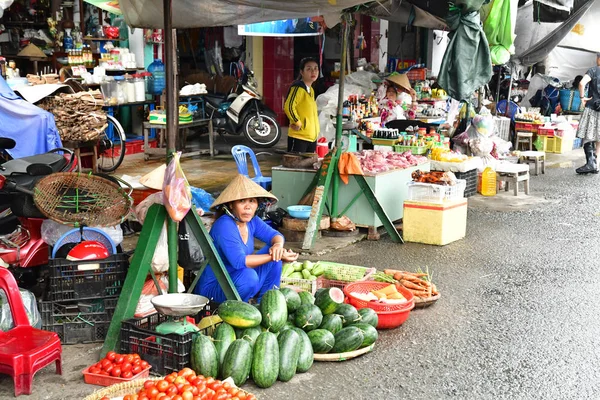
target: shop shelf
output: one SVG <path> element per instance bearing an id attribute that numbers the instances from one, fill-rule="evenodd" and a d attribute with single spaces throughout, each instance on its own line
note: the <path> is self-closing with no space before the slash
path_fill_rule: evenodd
<path id="1" fill-rule="evenodd" d="M 121 289 L 127 274 L 128 264 L 128 255 L 119 253 L 102 260 L 84 261 L 70 261 L 61 258 L 49 259 L 50 283 L 50 300 L 55 301 L 62 301 L 100 298 L 110 296 L 120 296 Z M 85 270 L 85 266 L 96 268 Z"/>
<path id="2" fill-rule="evenodd" d="M 60 338 L 62 344 L 72 344 L 101 342 L 105 339 L 118 299 L 117 297 L 111 298 L 97 299 L 92 301 L 50 302 L 39 302 L 39 307 L 42 320 L 42 329 L 49 331 L 56 332 Z"/>

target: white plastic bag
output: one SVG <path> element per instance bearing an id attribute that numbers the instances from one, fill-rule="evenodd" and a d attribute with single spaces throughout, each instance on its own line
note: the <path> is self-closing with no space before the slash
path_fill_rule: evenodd
<path id="1" fill-rule="evenodd" d="M 148 277 L 143 287 L 141 295 L 133 317 L 140 318 L 156 312 L 156 311 L 151 301 L 151 299 L 159 294 L 152 278 Z M 167 274 L 163 274 L 156 277 L 162 292 L 161 294 L 167 293 L 169 284 L 169 279 Z M 185 291 L 185 287 L 182 282 L 178 278 L 178 287 L 177 291 L 181 293 Z"/>
<path id="2" fill-rule="evenodd" d="M 166 221 L 163 225 L 151 263 L 152 270 L 156 273 L 160 273 L 168 271 L 169 266 L 168 247 Z M 136 215 L 139 221 L 143 224 L 147 214 L 147 212 L 151 205 L 156 204 L 163 204 L 163 192 L 158 192 L 149 196 L 138 205 L 135 210 Z"/>
<path id="3" fill-rule="evenodd" d="M 72 226 L 64 225 L 49 219 L 43 221 L 41 228 L 41 235 L 44 242 L 51 246 L 54 246 L 58 240 L 66 233 L 74 229 Z M 116 246 L 122 243 L 123 239 L 123 232 L 120 224 L 113 227 L 91 227 L 102 231 L 107 234 Z"/>
<path id="4" fill-rule="evenodd" d="M 36 297 L 30 291 L 20 288 L 19 289 L 21 296 L 30 325 L 38 329 L 41 329 L 42 323 L 41 316 L 37 307 Z M 4 290 L 0 289 L 0 331 L 7 331 L 13 328 L 14 326 L 13 318 L 8 300 Z"/>

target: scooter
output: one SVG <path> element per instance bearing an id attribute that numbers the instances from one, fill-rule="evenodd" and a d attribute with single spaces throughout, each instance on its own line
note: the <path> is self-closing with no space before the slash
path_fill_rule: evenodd
<path id="1" fill-rule="evenodd" d="M 225 96 L 205 95 L 206 105 L 209 110 L 209 117 L 213 122 L 213 126 L 220 133 L 226 133 L 234 135 L 243 134 L 252 145 L 263 148 L 271 147 L 278 143 L 281 137 L 281 129 L 276 119 L 276 114 L 262 102 L 262 96 L 258 91 L 257 84 L 252 71 L 248 70 L 242 66 L 235 65 L 243 71 L 238 78 L 238 83 L 234 92 Z"/>
<path id="2" fill-rule="evenodd" d="M 40 271 L 37 267 L 48 264 L 48 245 L 42 240 L 41 229 L 42 223 L 46 218 L 36 207 L 31 196 L 18 190 L 17 187 L 33 190 L 37 182 L 43 177 L 56 172 L 67 172 L 74 171 L 77 167 L 77 160 L 72 151 L 64 148 L 58 148 L 46 153 L 17 159 L 12 159 L 0 164 L 0 210 L 4 210 L 0 214 L 0 267 L 9 268 L 22 287 L 31 287 L 40 282 Z M 15 147 L 14 140 L 0 137 L 0 151 Z"/>

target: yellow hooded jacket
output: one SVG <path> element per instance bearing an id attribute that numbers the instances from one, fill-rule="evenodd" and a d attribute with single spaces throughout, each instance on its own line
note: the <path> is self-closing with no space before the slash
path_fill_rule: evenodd
<path id="1" fill-rule="evenodd" d="M 314 91 L 311 87 L 310 94 L 305 84 L 301 81 L 296 81 L 291 86 L 284 105 L 284 110 L 291 123 L 294 124 L 300 121 L 302 125 L 300 130 L 289 129 L 288 136 L 294 138 L 311 142 L 316 142 L 320 129 Z"/>

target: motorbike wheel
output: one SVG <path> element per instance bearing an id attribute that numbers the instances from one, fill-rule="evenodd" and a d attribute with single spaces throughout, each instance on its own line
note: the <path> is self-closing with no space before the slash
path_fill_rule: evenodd
<path id="1" fill-rule="evenodd" d="M 261 113 L 260 115 L 262 119 L 262 124 L 259 123 L 258 114 L 254 113 L 246 117 L 243 123 L 243 131 L 244 135 L 251 144 L 255 146 L 264 148 L 271 147 L 277 144 L 281 137 L 281 129 L 274 116 L 269 114 Z"/>

